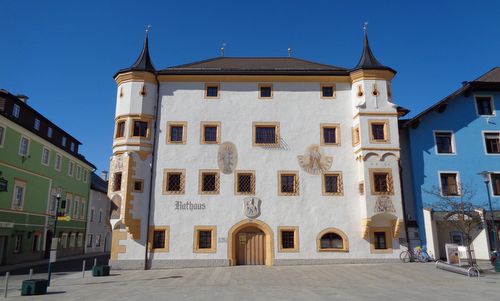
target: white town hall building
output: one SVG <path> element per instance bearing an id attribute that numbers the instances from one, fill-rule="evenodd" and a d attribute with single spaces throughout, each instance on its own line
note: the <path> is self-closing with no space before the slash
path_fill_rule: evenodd
<path id="1" fill-rule="evenodd" d="M 356 67 L 351 69 L 316 63 L 292 57 L 221 57 L 159 70 L 153 67 L 149 53 L 147 35 L 141 55 L 130 68 L 118 71 L 114 77 L 117 84 L 115 127 L 108 194 L 117 208 L 112 217 L 111 267 L 125 269 L 218 266 L 253 264 L 275 265 L 386 261 L 397 259 L 405 242 L 399 168 L 398 117 L 407 112 L 392 102 L 391 81 L 396 72 L 378 62 L 371 51 L 365 34 L 362 56 Z"/>

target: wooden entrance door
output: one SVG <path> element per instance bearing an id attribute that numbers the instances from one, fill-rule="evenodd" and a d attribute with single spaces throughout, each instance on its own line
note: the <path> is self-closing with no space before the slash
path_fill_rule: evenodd
<path id="1" fill-rule="evenodd" d="M 237 265 L 265 265 L 265 234 L 260 230 L 256 228 L 248 228 L 243 230 L 238 233 L 236 238 L 237 250 Z"/>

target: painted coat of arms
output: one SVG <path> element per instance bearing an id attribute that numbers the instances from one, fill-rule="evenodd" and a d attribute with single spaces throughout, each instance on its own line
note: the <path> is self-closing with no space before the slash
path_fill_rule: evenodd
<path id="1" fill-rule="evenodd" d="M 254 218 L 258 217 L 261 213 L 261 207 L 260 209 L 261 204 L 261 200 L 259 198 L 255 197 L 248 197 L 244 199 L 243 200 L 244 207 L 243 209 L 245 215 L 249 218 Z"/>
<path id="2" fill-rule="evenodd" d="M 381 196 L 376 199 L 376 201 L 374 211 L 376 213 L 382 213 L 386 212 L 395 213 L 396 211 L 392 202 L 391 198 L 390 198 L 386 196 Z"/>
<path id="3" fill-rule="evenodd" d="M 231 174 L 236 168 L 238 158 L 236 146 L 230 142 L 224 142 L 219 146 L 218 153 L 218 164 L 219 168 L 223 174 Z"/>
<path id="4" fill-rule="evenodd" d="M 299 155 L 298 158 L 299 163 L 302 169 L 307 172 L 315 175 L 323 173 L 328 170 L 329 170 L 332 164 L 333 158 L 329 156 L 326 156 L 322 150 L 319 145 L 313 144 L 308 147 L 304 155 Z"/>

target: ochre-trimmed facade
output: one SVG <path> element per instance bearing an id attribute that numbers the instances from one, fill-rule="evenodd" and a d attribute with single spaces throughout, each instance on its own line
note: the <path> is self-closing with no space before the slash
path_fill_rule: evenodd
<path id="1" fill-rule="evenodd" d="M 119 71 L 115 77 L 117 84 L 116 129 L 110 168 L 109 197 L 119 203 L 120 213 L 113 221 L 113 242 L 111 265 L 115 268 L 152 268 L 222 266 L 246 264 L 284 265 L 289 264 L 382 261 L 397 260 L 405 242 L 399 173 L 398 107 L 392 102 L 391 81 L 395 71 L 378 63 L 373 56 L 365 36 L 365 47 L 359 65 L 351 70 L 289 58 L 219 58 L 157 71 L 152 67 L 147 50 L 147 40 L 142 54 L 131 68 Z M 143 191 L 133 190 L 137 179 L 143 182 Z M 116 131 L 124 126 L 124 136 L 116 137 Z"/>

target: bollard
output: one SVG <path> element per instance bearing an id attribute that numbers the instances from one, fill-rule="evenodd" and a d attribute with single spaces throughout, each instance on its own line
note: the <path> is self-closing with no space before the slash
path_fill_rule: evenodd
<path id="1" fill-rule="evenodd" d="M 32 280 L 33 273 L 33 269 L 30 269 L 29 272 L 29 280 Z"/>
<path id="2" fill-rule="evenodd" d="M 84 278 L 85 274 L 85 268 L 86 262 L 87 261 L 83 260 L 82 274 L 82 278 Z"/>
<path id="3" fill-rule="evenodd" d="M 94 265 L 92 266 L 96 266 L 97 264 L 97 258 L 94 258 Z"/>
<path id="4" fill-rule="evenodd" d="M 4 296 L 4 298 L 7 298 L 8 290 L 8 280 L 9 278 L 10 272 L 6 272 L 5 277 L 6 277 L 5 280 Z"/>

